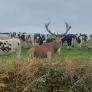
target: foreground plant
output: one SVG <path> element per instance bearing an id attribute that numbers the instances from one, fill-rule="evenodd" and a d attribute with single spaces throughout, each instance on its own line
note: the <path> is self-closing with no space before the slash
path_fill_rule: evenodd
<path id="1" fill-rule="evenodd" d="M 2 89 L 0 89 L 1 92 L 92 92 L 92 63 L 87 63 L 79 64 L 75 61 L 63 62 L 63 63 L 59 61 L 53 60 L 50 62 L 48 62 L 45 60 L 34 59 L 34 61 L 30 62 L 31 63 L 27 62 L 20 61 L 15 63 L 15 65 L 8 65 L 2 66 L 2 68 L 0 70 L 0 75 L 3 75 L 1 76 L 0 77 L 0 84 L 2 81 L 3 87 L 2 85 Z M 71 68 L 69 67 L 71 64 Z"/>

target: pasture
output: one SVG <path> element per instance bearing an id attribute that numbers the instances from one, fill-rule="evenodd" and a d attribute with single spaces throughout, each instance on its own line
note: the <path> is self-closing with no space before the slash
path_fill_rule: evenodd
<path id="1" fill-rule="evenodd" d="M 59 56 L 57 52 L 52 58 L 51 62 L 47 62 L 44 58 L 43 60 L 36 59 L 35 58 L 33 62 L 28 62 L 28 51 L 31 46 L 26 46 L 28 47 L 22 47 L 21 52 L 21 59 L 19 60 L 15 58 L 17 58 L 15 53 L 4 55 L 0 55 L 0 92 L 92 92 L 92 86 L 91 82 L 92 78 L 92 51 L 88 50 L 88 48 L 84 46 L 81 48 L 80 48 L 77 46 L 73 47 L 69 49 L 65 46 L 61 47 L 61 51 Z M 18 62 L 15 62 L 16 61 Z"/>
<path id="2" fill-rule="evenodd" d="M 58 53 L 53 56 L 55 58 L 59 58 L 59 60 L 64 61 L 70 59 L 68 60 L 74 59 L 81 62 L 90 61 L 92 58 L 92 51 L 91 51 L 85 46 L 84 46 L 81 48 L 77 46 L 73 47 L 69 49 L 65 46 L 62 47 L 61 45 L 61 51 L 59 56 Z M 0 55 L 0 61 L 3 63 L 11 63 L 15 61 L 16 59 L 16 55 L 17 54 L 13 53 L 12 54 Z M 24 47 L 22 47 L 21 52 L 21 57 L 23 61 L 27 62 L 28 60 L 28 51 L 30 47 L 31 49 L 31 45 Z"/>

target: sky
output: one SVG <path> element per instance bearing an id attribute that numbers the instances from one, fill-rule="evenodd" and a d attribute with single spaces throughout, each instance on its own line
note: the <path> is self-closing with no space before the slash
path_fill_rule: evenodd
<path id="1" fill-rule="evenodd" d="M 69 33 L 92 33 L 92 0 L 0 0 L 0 32 L 21 32 L 38 33 L 47 33 L 47 32 L 44 25 L 50 21 L 51 22 L 50 27 L 49 27 L 52 32 L 59 33 L 64 33 L 66 29 L 65 26 L 65 22 L 68 22 L 72 27 Z"/>

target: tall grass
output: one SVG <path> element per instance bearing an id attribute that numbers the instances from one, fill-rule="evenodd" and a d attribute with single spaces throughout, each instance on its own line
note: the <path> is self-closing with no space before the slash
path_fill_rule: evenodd
<path id="1" fill-rule="evenodd" d="M 79 48 L 75 47 L 70 49 L 67 49 L 65 45 L 64 47 L 62 47 L 60 55 L 55 54 L 52 59 L 51 61 L 46 59 L 41 59 L 43 60 L 38 59 L 34 59 L 29 62 L 28 61 L 28 51 L 29 47 L 23 48 L 25 47 L 22 47 L 21 54 L 21 58 L 18 60 L 15 53 L 10 54 L 6 55 L 1 55 L 0 58 L 0 92 L 92 92 L 92 52 L 90 51 L 85 47 Z"/>
<path id="2" fill-rule="evenodd" d="M 50 61 L 48 62 L 45 58 L 44 60 L 34 59 L 29 62 L 25 62 L 22 60 L 17 61 L 13 64 L 3 64 L 2 68 L 1 66 L 0 69 L 0 82 L 1 92 L 92 92 L 92 62 L 90 61 L 89 63 L 85 62 L 86 63 L 80 63 L 74 60 L 74 59 L 67 61 L 64 62 L 53 59 Z"/>

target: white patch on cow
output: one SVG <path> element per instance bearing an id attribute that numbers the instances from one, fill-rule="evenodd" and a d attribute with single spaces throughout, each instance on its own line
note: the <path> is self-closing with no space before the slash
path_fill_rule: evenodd
<path id="1" fill-rule="evenodd" d="M 7 53 L 16 52 L 16 54 L 18 55 L 18 58 L 20 55 L 19 55 L 21 51 L 21 41 L 18 38 L 11 38 L 12 39 L 0 40 L 0 42 L 2 42 L 3 43 L 2 46 L 0 46 L 2 48 L 4 46 L 4 47 L 9 47 L 11 50 L 8 52 Z M 1 55 L 2 53 L 6 53 L 3 51 L 0 50 L 1 52 L 0 52 Z M 4 44 L 5 43 L 5 44 Z"/>

